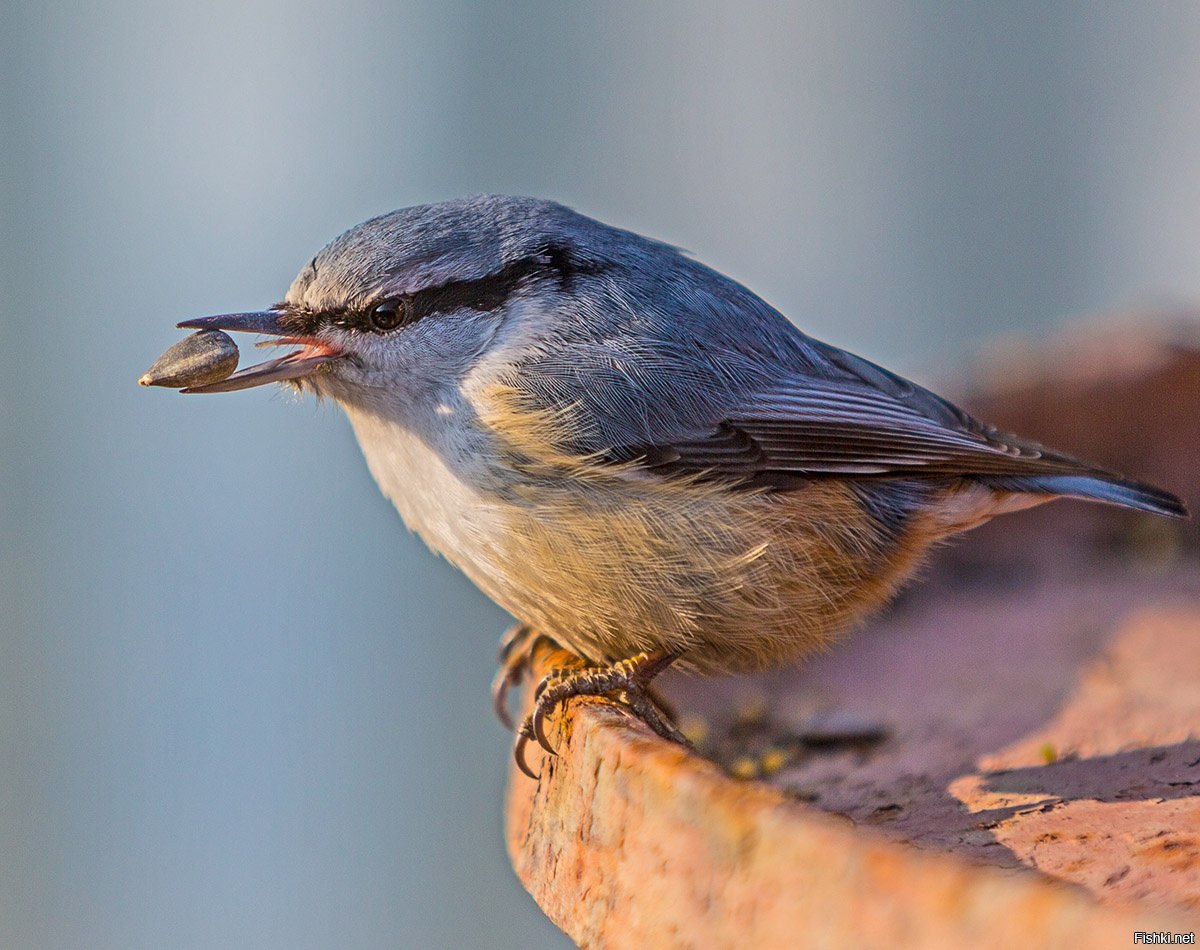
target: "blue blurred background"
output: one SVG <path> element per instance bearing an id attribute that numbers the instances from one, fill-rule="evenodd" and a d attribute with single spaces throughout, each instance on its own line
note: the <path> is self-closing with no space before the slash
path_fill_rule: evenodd
<path id="1" fill-rule="evenodd" d="M 1 3 L 0 510 L 0 945 L 7 947 L 556 947 L 566 945 L 513 879 L 501 843 L 501 797 L 510 741 L 491 718 L 486 692 L 505 616 L 409 535 L 374 487 L 339 410 L 260 391 L 210 399 L 137 389 L 135 378 L 178 334 L 179 318 L 273 303 L 319 246 L 358 220 L 396 207 L 480 191 L 537 194 L 684 246 L 759 291 L 814 334 L 932 380 L 996 333 L 1045 334 L 1070 314 L 1200 297 L 1200 5 L 1179 3 L 603 3 L 370 2 Z"/>

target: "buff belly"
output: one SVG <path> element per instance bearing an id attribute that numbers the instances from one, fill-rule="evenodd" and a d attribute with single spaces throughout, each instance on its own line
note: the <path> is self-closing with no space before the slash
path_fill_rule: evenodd
<path id="1" fill-rule="evenodd" d="M 880 605 L 915 568 L 922 553 L 940 533 L 925 530 L 919 517 L 897 536 L 872 518 L 847 484 L 821 481 L 789 492 L 751 493 L 700 485 L 668 485 L 613 479 L 574 485 L 569 491 L 543 487 L 527 488 L 527 502 L 506 509 L 504 537 L 497 549 L 504 569 L 484 568 L 476 581 L 514 615 L 592 660 L 616 660 L 644 650 L 667 649 L 682 652 L 680 664 L 704 672 L 759 669 L 787 662 L 822 647 L 865 614 Z"/>
<path id="2" fill-rule="evenodd" d="M 436 449 L 407 428 L 375 414 L 349 412 L 373 475 L 409 526 L 511 614 L 593 661 L 613 661 L 646 650 L 667 649 L 681 652 L 680 664 L 701 672 L 752 670 L 783 664 L 822 647 L 885 601 L 916 568 L 923 554 L 936 540 L 985 518 L 997 504 L 994 492 L 949 484 L 909 505 L 901 522 L 888 523 L 847 481 L 821 479 L 787 492 L 741 491 L 691 480 L 673 481 L 596 471 L 558 469 L 497 480 L 480 471 L 463 473 L 482 453 Z M 958 500 L 946 519 L 948 496 Z"/>

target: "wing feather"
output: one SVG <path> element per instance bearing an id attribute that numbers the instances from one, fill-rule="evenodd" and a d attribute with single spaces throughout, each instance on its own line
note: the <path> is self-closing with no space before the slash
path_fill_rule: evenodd
<path id="1" fill-rule="evenodd" d="M 796 476 L 871 475 L 1023 475 L 1096 471 L 1082 462 L 983 424 L 947 401 L 879 369 L 892 391 L 882 391 L 859 377 L 826 378 L 815 376 L 791 377 L 784 386 L 743 396 L 704 425 L 683 427 L 669 437 L 611 448 L 613 460 L 638 461 L 659 474 L 702 473 L 770 484 L 772 474 L 783 475 L 785 484 L 794 484 Z"/>
<path id="2" fill-rule="evenodd" d="M 681 473 L 785 490 L 822 476 L 911 477 L 979 476 L 1007 490 L 1067 494 L 1171 514 L 1184 511 L 1178 499 L 986 425 L 943 398 L 867 360 L 807 336 L 748 289 L 663 245 L 634 244 L 602 271 L 576 282 L 563 315 L 550 312 L 543 301 L 529 304 L 499 329 L 490 364 L 496 371 L 504 412 L 483 412 L 487 418 L 508 420 L 498 427 L 521 459 L 610 463 L 663 477 Z"/>

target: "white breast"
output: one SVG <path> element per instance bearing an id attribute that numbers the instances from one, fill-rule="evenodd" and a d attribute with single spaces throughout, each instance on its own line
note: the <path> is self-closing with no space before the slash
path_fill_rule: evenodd
<path id="1" fill-rule="evenodd" d="M 394 504 L 408 527 L 415 532 L 434 550 L 465 571 L 482 587 L 491 587 L 480 574 L 489 574 L 487 553 L 495 547 L 493 540 L 504 530 L 500 508 L 476 487 L 483 481 L 473 470 L 479 464 L 467 447 L 454 444 L 435 446 L 397 422 L 347 406 L 347 412 L 371 472 L 386 497 Z"/>

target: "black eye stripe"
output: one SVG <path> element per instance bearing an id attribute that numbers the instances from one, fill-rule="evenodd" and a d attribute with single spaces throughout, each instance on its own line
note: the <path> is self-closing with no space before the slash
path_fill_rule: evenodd
<path id="1" fill-rule="evenodd" d="M 468 309 L 483 313 L 492 313 L 501 309 L 529 278 L 547 277 L 556 278 L 562 291 L 569 292 L 577 276 L 598 273 L 604 269 L 603 265 L 576 261 L 567 249 L 556 245 L 548 245 L 535 255 L 512 262 L 499 271 L 478 279 L 452 282 L 441 286 L 428 288 L 400 298 L 380 300 L 361 310 L 321 313 L 299 312 L 291 314 L 288 321 L 298 332 L 315 333 L 321 324 L 329 324 L 347 329 L 377 333 L 385 333 L 410 325 L 430 315 Z M 404 316 L 394 327 L 381 327 L 373 317 L 375 310 L 384 305 L 394 305 Z"/>
<path id="2" fill-rule="evenodd" d="M 456 282 L 420 291 L 410 297 L 413 320 L 436 313 L 445 313 L 464 308 L 482 312 L 494 312 L 503 307 L 525 279 L 541 269 L 534 265 L 519 267 L 512 265 L 500 272 L 477 280 Z"/>
<path id="3" fill-rule="evenodd" d="M 500 271 L 475 280 L 455 282 L 421 291 L 410 297 L 413 320 L 435 313 L 444 313 L 466 308 L 481 312 L 494 312 L 502 308 L 527 279 L 536 276 L 556 276 L 563 290 L 569 290 L 575 276 L 584 273 L 594 273 L 601 269 L 595 266 L 583 266 L 573 260 L 566 249 L 558 246 L 548 246 L 535 255 L 512 262 Z"/>

